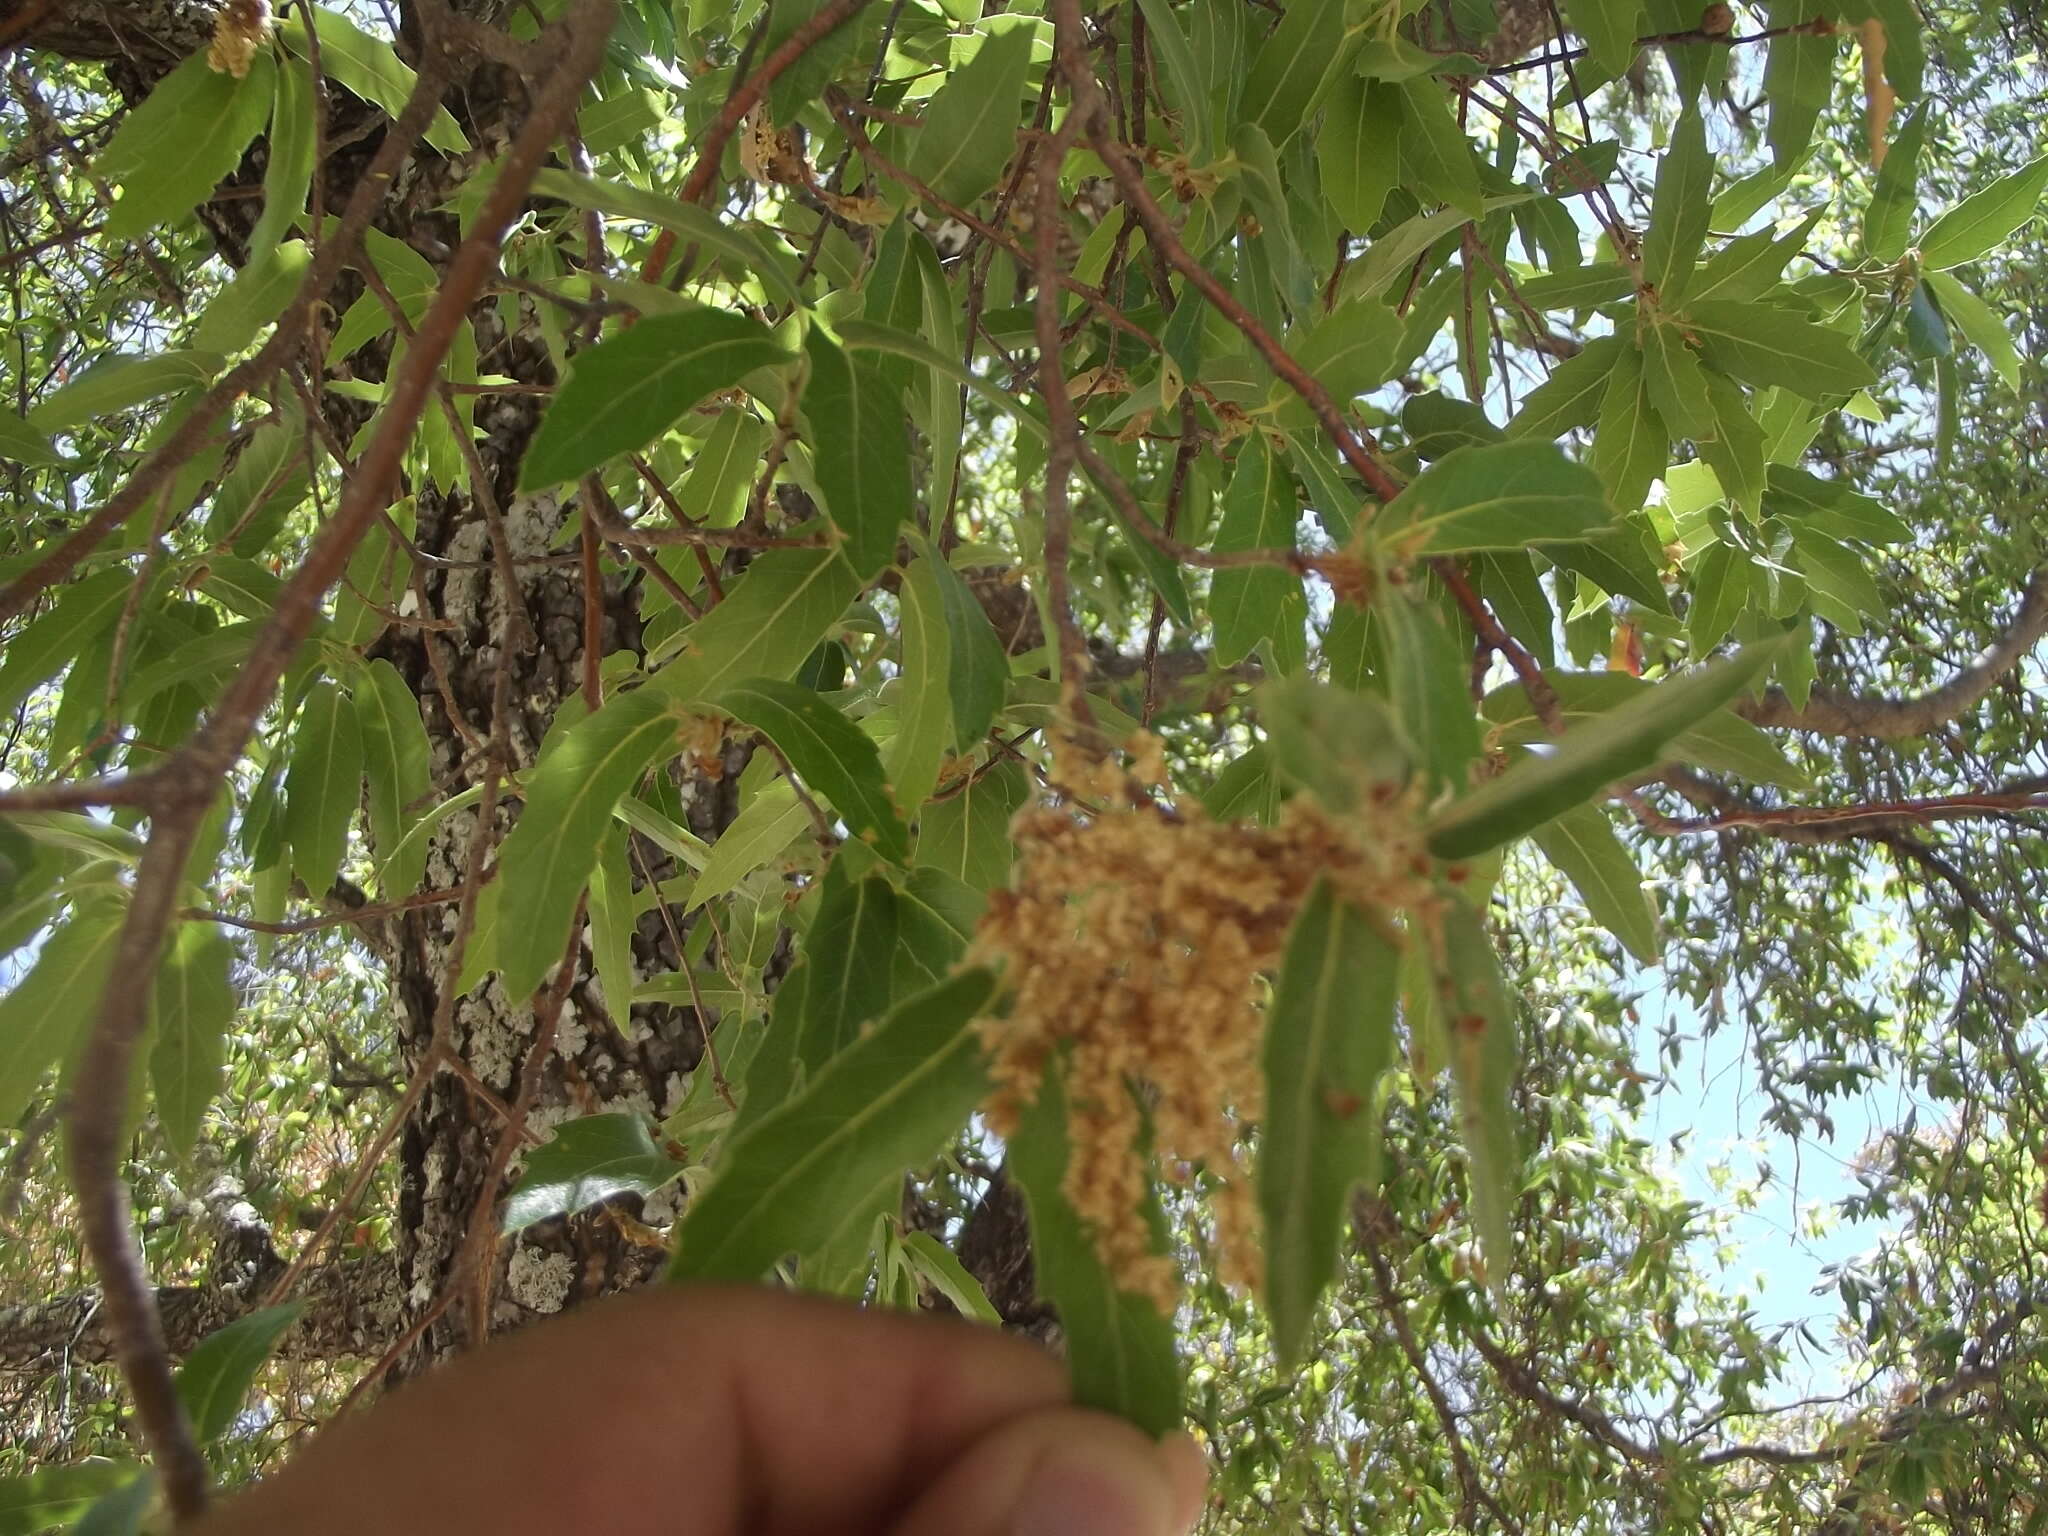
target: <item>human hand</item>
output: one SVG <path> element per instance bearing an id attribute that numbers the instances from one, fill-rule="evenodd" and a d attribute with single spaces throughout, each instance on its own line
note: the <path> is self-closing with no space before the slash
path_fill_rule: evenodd
<path id="1" fill-rule="evenodd" d="M 461 1359 L 324 1433 L 272 1478 L 230 1500 L 198 1525 L 199 1536 L 469 1536 L 1129 1536 L 1182 1536 L 1200 1514 L 1206 1475 L 1200 1449 L 1181 1435 L 1156 1444 L 1125 1421 L 1070 1406 L 1063 1370 L 1029 1342 L 961 1322 L 880 1312 L 783 1292 L 705 1287 L 653 1290 L 597 1304 Z"/>

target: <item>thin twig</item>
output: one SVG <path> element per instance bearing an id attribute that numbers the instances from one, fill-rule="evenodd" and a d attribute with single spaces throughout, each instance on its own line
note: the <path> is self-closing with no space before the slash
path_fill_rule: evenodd
<path id="1" fill-rule="evenodd" d="M 864 6 L 868 0 L 830 0 L 796 27 L 772 53 L 734 89 L 700 144 L 692 170 L 678 197 L 685 206 L 702 202 L 717 179 L 726 144 L 767 89 L 814 46 Z M 642 267 L 641 281 L 658 283 L 676 244 L 675 231 L 664 229 Z"/>

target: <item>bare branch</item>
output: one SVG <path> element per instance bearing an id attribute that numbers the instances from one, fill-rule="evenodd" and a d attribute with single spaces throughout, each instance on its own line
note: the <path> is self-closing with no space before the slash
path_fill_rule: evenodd
<path id="1" fill-rule="evenodd" d="M 1754 724 L 1834 736 L 1895 740 L 1924 735 L 1952 721 L 1976 705 L 2048 632 L 2048 565 L 2032 572 L 2014 617 L 1997 639 L 1972 663 L 1929 692 L 1905 698 L 1840 693 L 1816 688 L 1804 707 L 1795 709 L 1781 688 L 1771 687 L 1760 699 L 1739 705 L 1737 710 Z"/>

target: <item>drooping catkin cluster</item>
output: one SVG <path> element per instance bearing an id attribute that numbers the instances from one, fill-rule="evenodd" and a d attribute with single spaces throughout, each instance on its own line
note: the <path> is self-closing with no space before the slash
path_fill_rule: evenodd
<path id="1" fill-rule="evenodd" d="M 1228 1280 L 1256 1287 L 1259 1277 L 1256 1207 L 1239 1151 L 1240 1130 L 1262 1114 L 1260 985 L 1281 959 L 1292 920 L 1318 875 L 1328 875 L 1347 891 L 1382 902 L 1408 894 L 1421 866 L 1412 835 L 1367 838 L 1350 817 L 1340 824 L 1305 796 L 1289 802 L 1273 827 L 1217 823 L 1196 807 L 1173 808 L 1139 794 L 1123 794 L 1124 804 L 1090 815 L 1071 805 L 1026 807 L 1011 826 L 1017 852 L 1011 888 L 994 892 L 977 934 L 977 951 L 1004 962 L 1010 1013 L 982 1026 L 996 1089 L 986 1110 L 992 1127 L 1005 1135 L 1035 1096 L 1052 1053 L 1065 1044 L 1070 1156 L 1063 1192 L 1092 1231 L 1100 1255 L 1123 1288 L 1171 1307 L 1179 1291 L 1172 1260 L 1157 1253 L 1142 1210 L 1152 1170 L 1182 1182 L 1199 1166 L 1216 1182 L 1211 1196 Z M 1110 787 L 1104 768 L 1087 787 L 1108 801 Z M 1403 804 L 1388 824 L 1411 823 Z M 1150 1157 L 1141 1146 L 1149 1109 Z"/>

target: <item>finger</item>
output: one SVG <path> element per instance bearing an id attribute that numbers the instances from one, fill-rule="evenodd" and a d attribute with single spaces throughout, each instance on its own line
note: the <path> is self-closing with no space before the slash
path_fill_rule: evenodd
<path id="1" fill-rule="evenodd" d="M 405 1387 L 372 1411 L 333 1427 L 273 1480 L 231 1503 L 200 1528 L 208 1536 L 291 1530 L 309 1536 L 367 1531 L 539 1536 L 600 1529 L 612 1536 L 709 1536 L 734 1531 L 817 1534 L 876 1529 L 994 1425 L 1065 1398 L 1064 1372 L 1031 1343 L 952 1320 L 860 1311 L 843 1303 L 764 1290 L 678 1287 L 605 1302 L 500 1343 Z"/>
<path id="2" fill-rule="evenodd" d="M 891 1530 L 891 1536 L 1185 1536 L 1200 1508 L 1200 1489 L 1189 1480 L 1186 1456 L 1179 1446 L 1158 1444 L 1123 1420 L 1072 1407 L 1056 1407 L 1014 1419 L 968 1449 Z"/>

